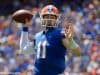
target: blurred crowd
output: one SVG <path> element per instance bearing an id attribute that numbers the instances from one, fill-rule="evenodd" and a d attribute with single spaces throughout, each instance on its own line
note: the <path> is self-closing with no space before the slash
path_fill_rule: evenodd
<path id="1" fill-rule="evenodd" d="M 48 4 L 52 4 L 56 5 L 59 9 L 60 13 L 62 14 L 60 19 L 59 23 L 62 27 L 63 23 L 63 19 L 66 18 L 67 18 L 73 22 L 74 30 L 75 30 L 75 34 L 74 38 L 79 45 L 80 45 L 82 52 L 81 59 L 76 57 L 70 54 L 69 53 L 70 59 L 67 59 L 66 57 L 67 64 L 68 64 L 65 71 L 65 75 L 100 75 L 100 14 L 99 16 L 100 10 L 100 1 L 98 0 L 21 0 L 23 1 L 17 0 L 12 0 L 8 2 L 8 0 L 2 0 L 4 1 L 0 1 L 0 75 L 33 75 L 33 73 L 34 65 L 33 67 L 34 61 L 34 55 L 26 56 L 23 55 L 18 53 L 19 49 L 19 44 L 21 29 L 22 24 L 18 23 L 17 23 L 14 21 L 13 21 L 11 16 L 13 12 L 19 9 L 23 9 L 22 8 L 30 10 L 34 15 L 32 21 L 30 22 L 29 33 L 30 40 L 32 41 L 34 36 L 36 32 L 40 31 L 42 29 L 40 25 L 39 11 L 40 11 L 42 7 Z"/>

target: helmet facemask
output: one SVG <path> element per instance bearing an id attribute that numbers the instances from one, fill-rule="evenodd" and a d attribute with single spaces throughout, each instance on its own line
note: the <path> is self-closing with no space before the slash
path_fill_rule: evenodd
<path id="1" fill-rule="evenodd" d="M 41 26 L 46 28 L 47 27 L 58 27 L 58 24 L 59 16 L 51 14 L 46 14 L 41 16 L 40 14 L 41 24 Z"/>

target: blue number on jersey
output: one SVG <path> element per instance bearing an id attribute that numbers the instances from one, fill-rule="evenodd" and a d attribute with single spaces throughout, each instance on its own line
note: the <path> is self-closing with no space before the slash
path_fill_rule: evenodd
<path id="1" fill-rule="evenodd" d="M 44 71 L 46 71 L 48 74 L 49 75 L 49 72 L 52 71 L 54 72 L 55 69 L 55 72 L 60 72 L 61 70 L 61 73 L 64 69 L 65 67 L 65 60 L 66 48 L 63 46 L 62 41 L 63 37 L 64 39 L 64 35 L 61 33 L 62 29 L 58 28 L 54 29 L 52 29 L 47 32 L 48 33 L 43 33 L 43 31 L 40 32 L 36 34 L 35 39 L 35 45 L 37 54 L 36 55 L 35 67 L 37 68 L 39 72 Z M 50 68 L 47 68 L 48 67 Z"/>

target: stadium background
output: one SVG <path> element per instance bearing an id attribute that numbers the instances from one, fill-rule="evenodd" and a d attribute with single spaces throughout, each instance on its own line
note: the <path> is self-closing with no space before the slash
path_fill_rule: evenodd
<path id="1" fill-rule="evenodd" d="M 9 73 L 13 72 L 13 73 L 17 72 L 21 72 L 20 75 L 28 75 L 27 72 L 30 75 L 34 75 L 32 73 L 33 68 L 34 68 L 33 64 L 34 60 L 34 55 L 26 57 L 22 55 L 18 54 L 19 46 L 20 31 L 21 31 L 20 27 L 22 26 L 21 24 L 17 25 L 17 23 L 12 20 L 11 16 L 13 12 L 19 9 L 26 9 L 30 10 L 35 14 L 35 18 L 33 18 L 32 23 L 32 25 L 30 25 L 29 32 L 30 39 L 32 40 L 32 35 L 33 35 L 41 29 L 40 26 L 39 12 L 43 6 L 47 5 L 48 4 L 52 4 L 56 5 L 59 9 L 60 13 L 66 15 L 66 17 L 71 17 L 73 18 L 75 33 L 75 38 L 82 50 L 82 56 L 81 63 L 79 63 L 77 58 L 73 57 L 70 59 L 68 63 L 69 65 L 66 69 L 66 75 L 69 73 L 71 73 L 68 75 L 100 75 L 100 13 L 100 4 L 99 0 L 8 0 L 0 0 L 0 75 L 7 75 L 3 73 Z M 62 18 L 61 17 L 60 23 L 62 22 Z M 10 74 L 13 75 L 15 74 Z"/>

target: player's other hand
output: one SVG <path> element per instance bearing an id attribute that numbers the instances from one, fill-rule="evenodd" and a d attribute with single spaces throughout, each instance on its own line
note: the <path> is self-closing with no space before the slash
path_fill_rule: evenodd
<path id="1" fill-rule="evenodd" d="M 28 20 L 26 17 L 25 21 L 24 26 L 28 26 L 27 27 L 31 25 L 31 20 Z"/>
<path id="2" fill-rule="evenodd" d="M 72 39 L 73 37 L 73 32 L 74 34 L 73 28 L 73 24 L 71 23 L 66 23 L 68 24 L 64 26 L 65 35 L 67 39 Z"/>

